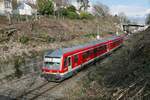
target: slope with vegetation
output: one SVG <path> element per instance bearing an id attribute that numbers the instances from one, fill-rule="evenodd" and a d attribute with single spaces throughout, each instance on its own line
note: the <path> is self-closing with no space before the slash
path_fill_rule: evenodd
<path id="1" fill-rule="evenodd" d="M 124 46 L 117 51 L 113 52 L 113 54 L 107 59 L 109 60 L 102 63 L 96 64 L 97 67 L 89 73 L 87 77 L 81 80 L 85 80 L 84 81 L 80 83 L 79 87 L 71 91 L 73 91 L 74 92 L 69 94 L 75 99 L 79 99 L 84 100 L 82 99 L 87 99 L 110 100 L 108 99 L 117 100 L 126 100 L 130 99 L 137 100 L 149 100 L 150 96 L 150 39 L 149 41 L 150 35 L 150 29 L 149 27 L 146 31 L 138 33 L 136 33 L 129 37 L 129 38 L 126 42 L 125 40 Z"/>
<path id="2" fill-rule="evenodd" d="M 58 48 L 67 47 L 71 45 L 75 45 L 87 42 L 95 39 L 97 34 L 98 34 L 102 37 L 115 34 L 116 31 L 120 31 L 120 16 L 113 16 L 108 13 L 109 9 L 105 5 L 101 5 L 97 4 L 94 9 L 94 14 L 92 14 L 87 11 L 88 6 L 88 0 L 78 0 L 81 6 L 80 10 L 76 9 L 72 4 L 64 5 L 60 4 L 59 0 L 38 0 L 37 5 L 38 12 L 38 16 L 28 16 L 12 15 L 12 19 L 8 21 L 5 17 L 0 17 L 0 54 L 0 64 L 2 65 L 0 69 L 0 76 L 7 76 L 12 73 L 16 73 L 14 74 L 20 77 L 20 76 L 28 73 L 29 72 L 40 71 L 43 53 L 48 50 Z M 16 0 L 13 2 L 14 10 L 17 6 Z M 56 4 L 57 8 L 56 10 L 54 6 L 54 2 Z M 11 24 L 10 23 L 11 20 Z"/>
<path id="3" fill-rule="evenodd" d="M 25 59 L 23 58 L 29 58 L 29 59 L 37 57 L 41 58 L 40 59 L 36 61 L 38 62 L 42 59 L 42 55 L 44 51 L 51 49 L 54 49 L 62 47 L 66 47 L 70 45 L 75 45 L 89 41 L 92 39 L 94 39 L 99 29 L 101 37 L 102 36 L 109 35 L 116 32 L 117 28 L 115 23 L 118 23 L 117 18 L 110 16 L 103 18 L 99 17 L 99 19 L 95 19 L 85 20 L 87 19 L 82 20 L 76 19 L 72 20 L 67 18 L 63 19 L 52 18 L 41 16 L 39 20 L 35 21 L 24 21 L 18 22 L 14 21 L 13 23 L 15 23 L 13 25 L 1 24 L 0 35 L 0 56 L 0 62 L 5 71 L 1 71 L 3 72 L 7 71 L 14 68 L 14 67 L 16 63 L 18 67 L 20 67 L 22 62 L 23 66 L 25 62 L 27 65 L 27 62 L 23 60 Z M 17 70 L 18 72 L 18 69 L 23 71 L 25 69 L 18 68 Z M 18 61 L 18 57 L 24 61 Z M 80 43 L 75 42 L 80 40 Z M 40 66 L 42 65 L 38 65 L 38 69 Z"/>

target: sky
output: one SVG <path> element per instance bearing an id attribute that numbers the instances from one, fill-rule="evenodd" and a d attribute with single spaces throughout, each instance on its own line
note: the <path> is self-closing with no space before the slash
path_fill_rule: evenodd
<path id="1" fill-rule="evenodd" d="M 115 14 L 119 14 L 120 12 L 124 12 L 126 15 L 127 16 L 131 19 L 134 20 L 138 20 L 140 24 L 141 23 L 144 23 L 146 14 L 150 13 L 150 0 L 88 0 L 93 4 L 97 4 L 95 3 L 99 2 L 106 5 L 110 8 L 110 13 L 114 15 Z"/>

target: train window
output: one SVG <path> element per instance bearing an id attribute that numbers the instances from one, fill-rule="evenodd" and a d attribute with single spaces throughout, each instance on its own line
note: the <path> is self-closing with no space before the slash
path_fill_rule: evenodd
<path id="1" fill-rule="evenodd" d="M 71 64 L 71 59 L 72 58 L 68 57 L 64 59 L 64 67 L 70 66 Z"/>
<path id="2" fill-rule="evenodd" d="M 68 57 L 68 66 L 71 66 L 71 57 Z"/>
<path id="3" fill-rule="evenodd" d="M 120 41 L 118 40 L 114 42 L 114 45 L 118 45 Z"/>
<path id="4" fill-rule="evenodd" d="M 84 56 L 86 56 L 84 52 L 82 55 L 83 60 L 84 59 L 87 57 Z"/>
<path id="5" fill-rule="evenodd" d="M 55 70 L 59 70 L 60 66 L 60 58 L 45 58 L 44 61 L 44 66 L 49 69 Z"/>
<path id="6" fill-rule="evenodd" d="M 85 51 L 82 56 L 84 60 L 86 57 L 87 59 L 87 53 Z"/>
<path id="7" fill-rule="evenodd" d="M 97 49 L 96 48 L 93 50 L 94 52 L 95 55 L 97 53 Z"/>
<path id="8" fill-rule="evenodd" d="M 104 46 L 101 46 L 101 50 L 106 50 L 107 49 L 106 45 L 102 45 Z"/>
<path id="9" fill-rule="evenodd" d="M 64 61 L 64 66 L 67 67 L 68 61 L 67 63 L 67 58 L 65 58 Z"/>
<path id="10" fill-rule="evenodd" d="M 85 59 L 88 58 L 90 55 L 91 54 L 90 51 L 86 51 L 88 52 L 84 52 L 82 56 L 84 60 Z"/>
<path id="11" fill-rule="evenodd" d="M 90 51 L 87 51 L 86 53 L 88 58 L 90 55 Z"/>
<path id="12" fill-rule="evenodd" d="M 91 50 L 90 53 L 91 56 L 93 54 L 93 50 Z"/>
<path id="13" fill-rule="evenodd" d="M 77 63 L 78 61 L 78 55 L 75 55 L 74 58 L 74 62 Z"/>

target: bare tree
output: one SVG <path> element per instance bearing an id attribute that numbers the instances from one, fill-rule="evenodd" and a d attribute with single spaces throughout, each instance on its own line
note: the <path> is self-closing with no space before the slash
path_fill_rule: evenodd
<path id="1" fill-rule="evenodd" d="M 146 18 L 145 24 L 146 23 L 148 25 L 150 25 L 150 14 L 148 14 Z"/>
<path id="2" fill-rule="evenodd" d="M 12 0 L 12 7 L 14 9 L 12 10 L 17 9 L 17 0 Z"/>
<path id="3" fill-rule="evenodd" d="M 82 9 L 85 11 L 89 8 L 87 7 L 91 7 L 89 5 L 89 0 L 77 0 L 77 2 L 81 5 L 79 9 L 80 12 Z"/>
<path id="4" fill-rule="evenodd" d="M 101 3 L 98 3 L 94 5 L 93 8 L 94 14 L 97 16 L 103 16 L 104 17 L 108 15 L 109 13 L 109 8 L 105 5 Z"/>
<path id="5" fill-rule="evenodd" d="M 130 23 L 130 21 L 124 12 L 120 12 L 118 15 L 119 19 L 120 17 L 120 22 L 124 24 L 126 24 Z"/>

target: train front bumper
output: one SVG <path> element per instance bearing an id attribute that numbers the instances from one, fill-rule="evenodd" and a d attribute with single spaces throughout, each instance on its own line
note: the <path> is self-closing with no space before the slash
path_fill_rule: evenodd
<path id="1" fill-rule="evenodd" d="M 59 74 L 45 74 L 45 73 L 40 76 L 44 77 L 47 81 L 61 81 L 65 78 Z"/>

